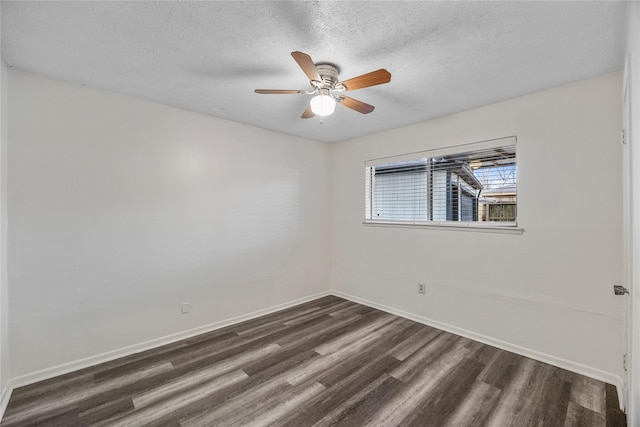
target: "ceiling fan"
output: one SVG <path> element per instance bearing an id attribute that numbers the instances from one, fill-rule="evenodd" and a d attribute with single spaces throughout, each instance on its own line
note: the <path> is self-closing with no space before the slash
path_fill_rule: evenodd
<path id="1" fill-rule="evenodd" d="M 302 52 L 294 51 L 291 55 L 309 79 L 312 90 L 299 90 L 257 89 L 254 91 L 259 94 L 298 94 L 315 95 L 300 118 L 307 119 L 317 115 L 323 116 L 333 114 L 336 102 L 363 114 L 371 113 L 375 107 L 361 101 L 342 95 L 342 92 L 354 90 L 390 82 L 392 76 L 386 69 L 381 69 L 343 81 L 338 80 L 339 69 L 336 65 L 328 63 L 314 63 L 310 56 Z"/>

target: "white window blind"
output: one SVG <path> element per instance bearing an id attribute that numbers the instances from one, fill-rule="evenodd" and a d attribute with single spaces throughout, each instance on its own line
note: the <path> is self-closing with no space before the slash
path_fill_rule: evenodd
<path id="1" fill-rule="evenodd" d="M 390 222 L 418 224 L 460 223 L 491 226 L 517 226 L 517 181 L 516 140 L 514 136 L 495 140 L 368 161 L 365 165 L 365 222 Z"/>
<path id="2" fill-rule="evenodd" d="M 374 204 L 376 217 L 387 218 L 404 221 L 427 221 L 429 213 L 427 195 L 422 189 L 427 187 L 428 183 L 427 165 L 426 161 L 421 161 L 399 163 L 388 165 L 382 165 L 375 168 Z"/>

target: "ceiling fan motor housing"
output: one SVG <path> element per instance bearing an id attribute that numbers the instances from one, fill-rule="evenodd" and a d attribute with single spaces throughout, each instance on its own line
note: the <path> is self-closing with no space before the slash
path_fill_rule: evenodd
<path id="1" fill-rule="evenodd" d="M 319 88 L 323 88 L 334 89 L 338 81 L 338 77 L 339 71 L 338 67 L 333 64 L 326 63 L 316 64 L 317 71 L 322 80 Z"/>

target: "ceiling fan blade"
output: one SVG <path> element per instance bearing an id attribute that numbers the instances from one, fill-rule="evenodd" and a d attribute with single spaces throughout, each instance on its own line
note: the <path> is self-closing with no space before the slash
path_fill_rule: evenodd
<path id="1" fill-rule="evenodd" d="M 311 80 L 321 81 L 321 78 L 311 57 L 303 52 L 295 51 L 291 53 L 291 54 L 294 59 L 306 75 Z"/>
<path id="2" fill-rule="evenodd" d="M 309 105 L 301 116 L 301 118 L 306 119 L 314 117 L 314 114 L 312 110 L 311 111 L 311 106 Z"/>
<path id="3" fill-rule="evenodd" d="M 372 112 L 376 108 L 371 105 L 346 96 L 343 96 L 337 99 L 341 104 L 347 107 L 359 112 L 363 114 L 367 114 Z"/>
<path id="4" fill-rule="evenodd" d="M 380 69 L 339 83 L 344 86 L 348 91 L 373 86 L 390 82 L 391 78 L 391 74 L 385 69 Z"/>
<path id="5" fill-rule="evenodd" d="M 257 89 L 256 88 L 255 93 L 262 94 L 296 94 L 303 93 L 303 91 L 297 90 L 286 90 L 266 89 Z"/>

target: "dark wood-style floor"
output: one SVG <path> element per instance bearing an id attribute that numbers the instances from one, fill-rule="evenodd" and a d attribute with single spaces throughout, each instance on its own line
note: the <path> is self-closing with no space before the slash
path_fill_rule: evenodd
<path id="1" fill-rule="evenodd" d="M 624 425 L 624 417 L 616 414 L 617 396 L 613 386 L 555 367 L 336 297 L 329 296 L 282 311 L 172 344 L 17 389 L 13 393 L 0 426 L 46 425 L 51 426 L 362 426 L 603 426 Z"/>

